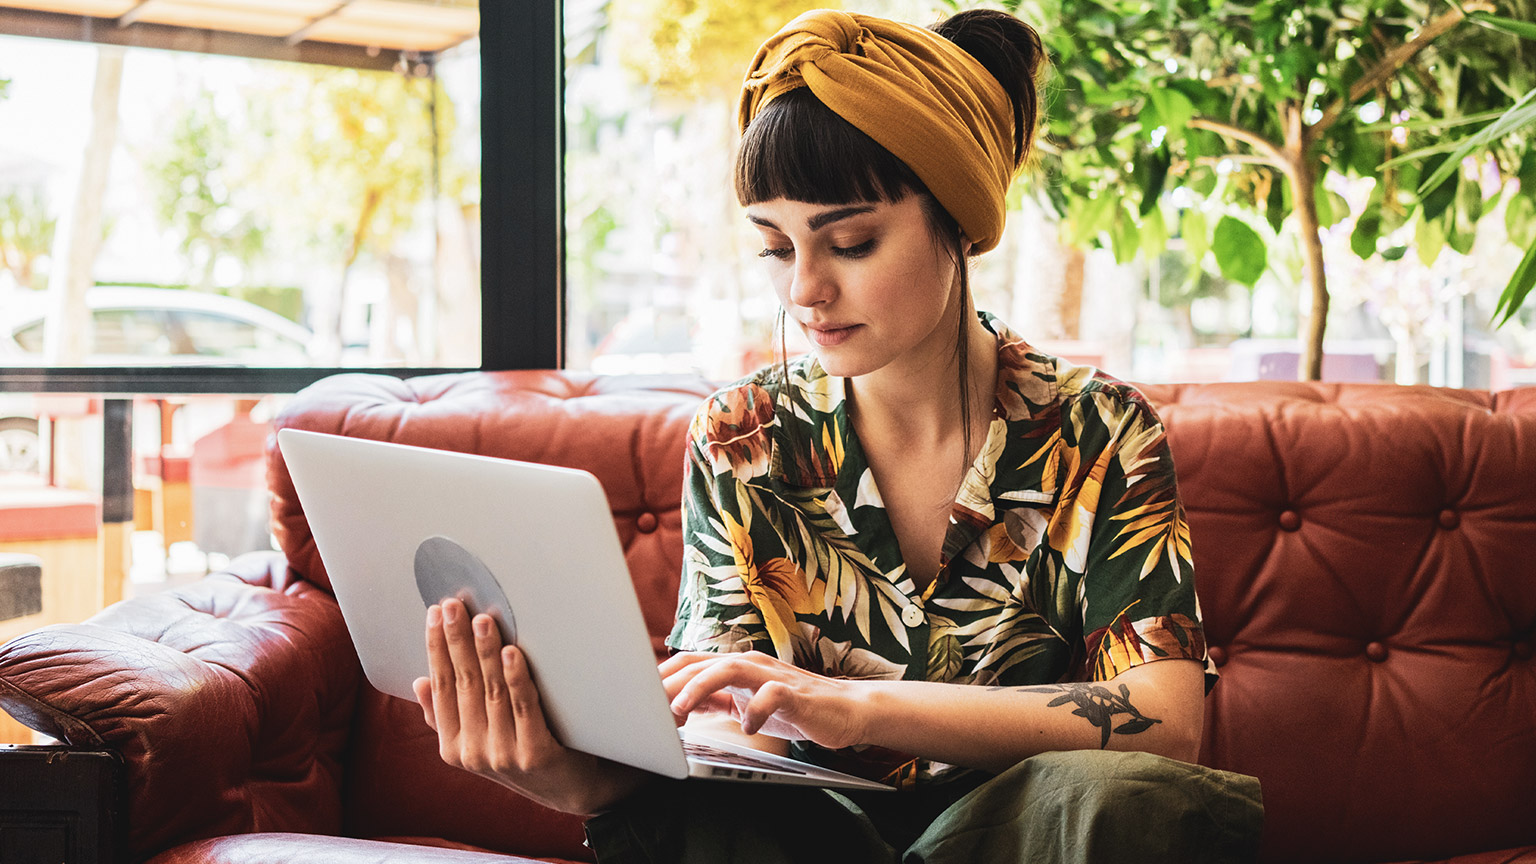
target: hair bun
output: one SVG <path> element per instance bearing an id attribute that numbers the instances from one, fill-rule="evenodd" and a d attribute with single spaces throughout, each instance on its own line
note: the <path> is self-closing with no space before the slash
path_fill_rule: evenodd
<path id="1" fill-rule="evenodd" d="M 934 25 L 930 28 L 959 46 L 984 66 L 1003 87 L 1014 108 L 1015 132 L 1014 165 L 1022 164 L 1031 148 L 1038 119 L 1038 79 L 1044 59 L 1043 43 L 1034 28 L 1014 16 L 1002 11 L 989 9 L 974 9 L 958 13 Z"/>

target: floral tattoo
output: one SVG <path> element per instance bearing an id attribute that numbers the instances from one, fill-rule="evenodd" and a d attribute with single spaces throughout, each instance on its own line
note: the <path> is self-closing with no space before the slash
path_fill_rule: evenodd
<path id="1" fill-rule="evenodd" d="M 1107 747 L 1111 733 L 1130 735 L 1145 731 L 1162 720 L 1147 717 L 1131 704 L 1129 689 L 1125 684 L 1120 684 L 1118 694 L 1099 684 L 1078 683 L 1024 687 L 995 687 L 990 689 L 1037 693 L 1055 693 L 1060 694 L 1048 703 L 1048 707 L 1057 707 L 1072 703 L 1077 706 L 1072 713 L 1085 719 L 1101 731 L 1101 750 Z M 1115 715 L 1130 715 L 1127 719 L 1115 726 Z"/>

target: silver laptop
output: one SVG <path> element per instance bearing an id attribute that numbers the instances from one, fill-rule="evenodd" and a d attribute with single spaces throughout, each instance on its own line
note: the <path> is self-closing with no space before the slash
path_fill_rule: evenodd
<path id="1" fill-rule="evenodd" d="M 679 730 L 674 722 L 605 494 L 597 478 L 584 471 L 286 428 L 278 431 L 278 442 L 368 681 L 382 692 L 415 702 L 413 681 L 429 671 L 423 634 L 425 607 L 452 595 L 496 619 L 505 640 L 518 644 L 527 657 L 552 732 L 562 745 L 673 778 L 693 777 L 845 788 L 890 789 L 888 785 Z"/>

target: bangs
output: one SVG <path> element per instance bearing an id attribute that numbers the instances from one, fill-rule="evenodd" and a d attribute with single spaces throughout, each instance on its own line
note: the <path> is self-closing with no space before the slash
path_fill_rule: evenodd
<path id="1" fill-rule="evenodd" d="M 781 198 L 816 204 L 843 204 L 880 201 L 899 202 L 911 191 L 926 193 L 926 188 L 906 164 L 820 102 L 808 88 L 802 87 L 775 98 L 755 117 L 744 134 L 737 156 L 734 174 L 736 195 L 743 206 Z"/>

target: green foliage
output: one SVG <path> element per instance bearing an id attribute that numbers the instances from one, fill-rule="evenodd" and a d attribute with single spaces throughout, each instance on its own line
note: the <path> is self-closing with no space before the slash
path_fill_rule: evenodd
<path id="1" fill-rule="evenodd" d="M 211 286 L 214 266 L 221 257 L 229 256 L 246 263 L 262 254 L 266 238 L 265 216 L 252 193 L 261 188 L 258 175 L 261 163 L 237 145 L 239 138 L 229 119 L 218 113 L 211 94 L 203 93 L 175 118 L 162 148 L 146 165 L 146 173 L 156 182 L 152 190 L 160 219 L 180 235 L 180 247 L 197 273 L 198 285 Z"/>
<path id="2" fill-rule="evenodd" d="M 13 188 L 0 196 L 0 267 L 10 272 L 17 285 L 26 288 L 41 289 L 46 275 L 37 269 L 37 261 L 51 252 L 56 230 L 56 219 L 49 215 L 48 201 L 40 188 L 34 187 Z"/>
<path id="3" fill-rule="evenodd" d="M 211 284 L 213 266 L 223 257 L 248 264 L 279 248 L 311 247 L 341 258 L 349 268 L 362 254 L 384 255 L 414 223 L 432 185 L 434 147 L 441 156 L 440 175 L 446 195 L 473 199 L 472 178 L 446 149 L 457 121 L 452 103 L 435 79 L 350 69 L 297 67 L 273 62 L 248 87 L 238 111 L 224 112 L 207 93 L 189 100 L 169 122 L 164 144 L 148 158 L 160 220 L 176 231 L 201 284 Z M 431 97 L 437 87 L 436 140 L 433 136 Z M 282 224 L 303 226 L 301 233 L 279 236 Z M 304 219 L 286 218 L 298 211 Z"/>
<path id="4" fill-rule="evenodd" d="M 688 99 L 700 98 L 734 100 L 746 68 L 758 45 L 803 11 L 821 8 L 840 8 L 840 3 L 811 0 L 763 0 L 747 4 L 733 0 L 631 0 L 609 5 L 612 21 L 610 38 L 624 62 L 644 81 L 665 97 Z"/>
<path id="5" fill-rule="evenodd" d="M 1039 28 L 1053 62 L 1044 102 L 1048 119 L 1032 186 L 1065 222 L 1068 242 L 1112 246 L 1121 258 L 1131 231 L 1124 223 L 1131 213 L 1144 236 L 1157 200 L 1181 189 L 1178 202 L 1218 217 L 1177 215 L 1184 242 L 1198 262 L 1208 247 L 1220 272 L 1254 278 L 1264 270 L 1264 246 L 1237 216 L 1259 217 L 1278 233 L 1306 196 L 1315 206 L 1321 228 L 1354 221 L 1350 244 L 1361 257 L 1404 254 L 1395 232 L 1412 222 L 1421 260 L 1445 246 L 1469 250 L 1475 224 L 1487 210 L 1475 181 L 1462 178 L 1454 145 L 1418 155 L 1439 157 L 1421 166 L 1394 156 L 1444 141 L 1447 129 L 1492 120 L 1466 152 L 1488 152 L 1507 177 L 1515 173 L 1530 150 L 1531 117 L 1502 113 L 1517 95 L 1536 86 L 1536 68 L 1527 42 L 1536 0 L 1484 0 L 1459 6 L 1448 0 L 1254 0 L 1242 3 L 1194 0 L 1020 0 L 1016 12 Z M 1355 212 L 1323 182 L 1329 174 L 1376 179 L 1376 191 L 1362 212 Z M 1308 189 L 1293 188 L 1297 177 L 1313 178 Z"/>

